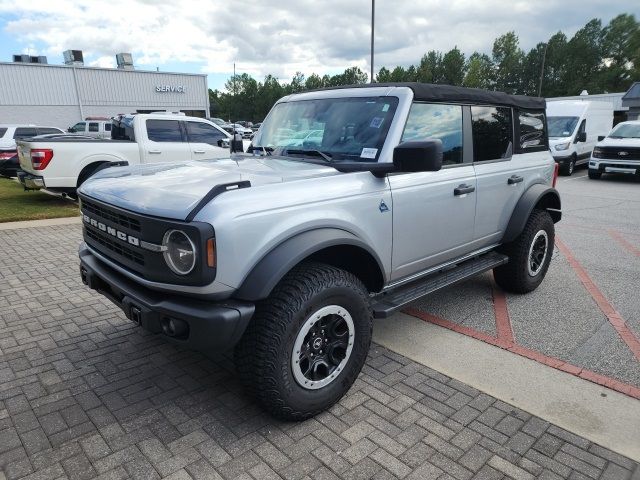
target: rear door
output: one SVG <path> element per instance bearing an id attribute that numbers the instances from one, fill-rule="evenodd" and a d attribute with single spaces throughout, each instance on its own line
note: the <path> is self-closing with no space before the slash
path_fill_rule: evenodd
<path id="1" fill-rule="evenodd" d="M 512 109 L 508 107 L 492 106 L 470 106 L 471 128 L 473 139 L 473 162 L 477 184 L 477 203 L 474 236 L 480 247 L 488 246 L 499 242 L 513 210 L 523 191 L 523 186 L 527 184 L 525 176 L 533 174 L 520 165 L 516 168 L 512 160 L 514 148 L 514 131 Z"/>
<path id="2" fill-rule="evenodd" d="M 192 160 L 205 160 L 223 158 L 228 158 L 229 154 L 229 148 L 227 143 L 224 147 L 222 142 L 228 138 L 227 134 L 222 130 L 206 122 L 192 121 L 190 120 L 185 122 L 187 136 Z"/>
<path id="3" fill-rule="evenodd" d="M 147 139 L 141 147 L 143 161 L 146 163 L 169 162 L 179 162 L 191 159 L 188 142 L 181 126 L 180 121 L 167 119 L 145 119 Z"/>
<path id="4" fill-rule="evenodd" d="M 400 279 L 461 256 L 472 250 L 476 201 L 476 184 L 474 170 L 463 133 L 463 124 L 468 125 L 468 119 L 463 120 L 463 107 L 459 105 L 424 103 L 413 103 L 401 141 L 415 141 L 437 138 L 443 142 L 443 167 L 440 171 L 392 174 L 388 176 L 393 198 L 393 233 L 392 280 Z"/>

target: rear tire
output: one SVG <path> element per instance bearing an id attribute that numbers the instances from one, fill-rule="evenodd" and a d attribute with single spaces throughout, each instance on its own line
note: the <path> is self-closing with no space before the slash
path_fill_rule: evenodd
<path id="1" fill-rule="evenodd" d="M 588 172 L 588 177 L 591 179 L 600 179 L 602 175 L 602 172 L 593 169 L 589 169 Z"/>
<path id="2" fill-rule="evenodd" d="M 255 314 L 235 351 L 236 367 L 245 389 L 271 414 L 284 420 L 302 420 L 313 416 L 330 407 L 348 391 L 363 367 L 370 347 L 372 332 L 372 313 L 367 289 L 359 279 L 349 272 L 321 263 L 304 263 L 296 267 L 283 278 L 268 298 L 257 305 Z"/>
<path id="3" fill-rule="evenodd" d="M 536 289 L 544 278 L 548 269 L 553 251 L 555 231 L 553 220 L 547 211 L 535 209 L 531 214 L 521 234 L 512 242 L 501 247 L 501 251 L 509 257 L 509 262 L 505 265 L 495 268 L 493 272 L 496 283 L 504 290 L 516 293 L 527 293 Z"/>

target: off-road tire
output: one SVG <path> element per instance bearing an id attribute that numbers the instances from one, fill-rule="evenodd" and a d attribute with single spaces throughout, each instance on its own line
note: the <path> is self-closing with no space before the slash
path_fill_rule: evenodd
<path id="1" fill-rule="evenodd" d="M 282 279 L 267 299 L 257 304 L 255 314 L 235 350 L 236 369 L 247 392 L 252 396 L 273 416 L 286 420 L 302 420 L 313 416 L 330 407 L 348 391 L 363 367 L 370 347 L 372 332 L 372 313 L 368 292 L 363 283 L 353 274 L 325 264 L 308 262 L 297 266 Z M 301 387 L 295 379 L 291 363 L 293 348 L 298 334 L 312 313 L 326 305 L 338 305 L 347 309 L 353 321 L 354 331 L 353 346 L 346 365 L 328 385 L 312 390 Z"/>
<path id="2" fill-rule="evenodd" d="M 602 172 L 593 169 L 589 169 L 588 171 L 588 175 L 589 179 L 600 179 L 602 175 Z"/>
<path id="3" fill-rule="evenodd" d="M 536 289 L 545 277 L 550 263 L 554 247 L 554 223 L 548 212 L 534 208 L 521 234 L 513 241 L 500 247 L 500 251 L 509 257 L 509 262 L 494 269 L 493 273 L 496 283 L 504 290 L 515 293 L 527 293 Z M 529 254 L 532 244 L 537 234 L 542 230 L 546 231 L 547 238 L 547 249 L 545 258 L 535 276 L 531 276 L 528 270 Z"/>

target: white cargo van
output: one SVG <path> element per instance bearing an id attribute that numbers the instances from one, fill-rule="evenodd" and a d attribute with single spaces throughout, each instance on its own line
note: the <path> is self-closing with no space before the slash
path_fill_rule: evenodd
<path id="1" fill-rule="evenodd" d="M 559 166 L 560 173 L 564 175 L 571 175 L 577 165 L 588 163 L 592 151 L 598 141 L 598 137 L 607 135 L 613 124 L 613 108 L 610 103 L 584 100 L 555 100 L 547 102 L 546 110 L 550 151 Z"/>

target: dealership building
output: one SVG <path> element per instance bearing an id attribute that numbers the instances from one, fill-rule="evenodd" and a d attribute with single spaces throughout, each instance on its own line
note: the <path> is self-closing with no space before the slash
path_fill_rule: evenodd
<path id="1" fill-rule="evenodd" d="M 59 127 L 64 129 L 88 117 L 109 117 L 123 113 L 148 113 L 154 111 L 181 111 L 188 115 L 203 117 L 209 117 L 209 101 L 206 75 L 135 70 L 130 54 L 117 54 L 118 68 L 101 68 L 84 66 L 81 51 L 74 50 L 65 52 L 65 65 L 51 65 L 46 63 L 46 57 L 30 57 L 26 55 L 14 55 L 14 62 L 0 64 L 0 123 L 24 123 Z"/>

